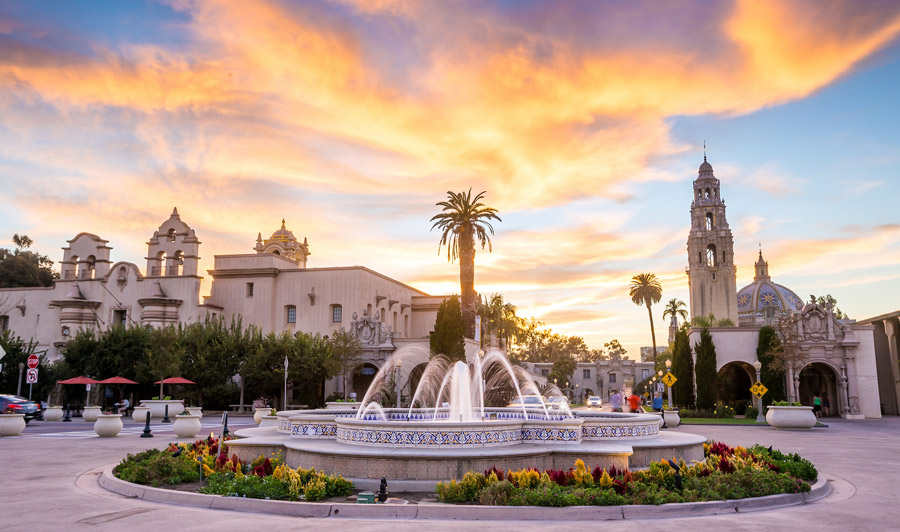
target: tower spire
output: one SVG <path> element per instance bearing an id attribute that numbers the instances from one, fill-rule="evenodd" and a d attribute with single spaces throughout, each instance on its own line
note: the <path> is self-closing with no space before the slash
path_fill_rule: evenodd
<path id="1" fill-rule="evenodd" d="M 708 161 L 707 160 L 706 147 L 706 142 L 704 139 L 703 144 L 704 158 L 704 162 Z"/>

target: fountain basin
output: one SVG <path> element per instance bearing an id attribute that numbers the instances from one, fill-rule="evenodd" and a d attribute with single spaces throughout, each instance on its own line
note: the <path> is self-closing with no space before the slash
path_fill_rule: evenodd
<path id="1" fill-rule="evenodd" d="M 430 448 L 443 446 L 454 447 L 480 447 L 514 445 L 520 443 L 523 438 L 523 421 L 482 421 L 462 422 L 424 421 L 408 422 L 363 420 L 352 418 L 338 418 L 336 422 L 336 441 L 343 444 L 401 447 L 417 447 Z"/>

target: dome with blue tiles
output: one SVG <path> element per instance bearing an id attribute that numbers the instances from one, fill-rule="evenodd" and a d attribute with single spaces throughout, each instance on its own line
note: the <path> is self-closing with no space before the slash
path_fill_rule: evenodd
<path id="1" fill-rule="evenodd" d="M 759 316 L 769 318 L 773 318 L 778 315 L 801 310 L 804 302 L 799 298 L 795 292 L 784 286 L 773 282 L 768 274 L 768 266 L 760 250 L 759 258 L 755 265 L 756 272 L 753 283 L 742 288 L 737 295 L 737 303 L 739 318 L 753 318 Z"/>

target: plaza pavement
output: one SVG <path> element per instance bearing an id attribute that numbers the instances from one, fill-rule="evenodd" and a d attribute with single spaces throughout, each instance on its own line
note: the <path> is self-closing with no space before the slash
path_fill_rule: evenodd
<path id="1" fill-rule="evenodd" d="M 723 531 L 873 531 L 900 530 L 900 418 L 892 417 L 879 420 L 851 421 L 828 419 L 829 427 L 806 432 L 788 432 L 753 426 L 683 426 L 673 430 L 696 433 L 734 445 L 768 444 L 785 451 L 795 451 L 812 460 L 833 485 L 834 493 L 821 501 L 807 505 L 759 512 L 690 518 L 588 522 L 508 522 L 305 519 L 174 506 L 127 498 L 107 492 L 97 485 L 97 474 L 84 474 L 96 468 L 119 461 L 124 454 L 162 445 L 175 440 L 170 427 L 154 423 L 155 438 L 139 439 L 140 426 L 126 423 L 126 432 L 111 440 L 89 436 L 90 424 L 77 420 L 67 424 L 32 422 L 22 437 L 0 438 L 0 531 L 108 530 L 225 531 L 336 530 L 388 531 L 455 530 L 489 529 L 508 530 L 513 526 L 517 532 L 558 530 Z M 238 428 L 251 420 L 237 418 L 230 420 L 230 427 Z M 212 425 L 218 420 L 204 418 Z"/>

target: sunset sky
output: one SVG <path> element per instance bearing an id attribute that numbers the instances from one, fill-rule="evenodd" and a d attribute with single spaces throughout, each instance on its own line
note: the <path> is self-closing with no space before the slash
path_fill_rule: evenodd
<path id="1" fill-rule="evenodd" d="M 58 262 L 67 239 L 84 230 L 110 240 L 113 261 L 128 260 L 145 269 L 146 242 L 175 206 L 201 239 L 202 272 L 212 268 L 213 254 L 251 253 L 258 231 L 269 236 L 285 218 L 289 229 L 311 243 L 310 267 L 363 265 L 433 294 L 459 292 L 458 266 L 448 263 L 428 220 L 448 190 L 486 190 L 487 203 L 501 211 L 492 251 L 476 255 L 476 288 L 483 294 L 500 292 L 526 316 L 535 316 L 560 333 L 582 335 L 593 348 L 617 337 L 634 357 L 650 340 L 647 313 L 627 298 L 629 278 L 650 271 L 661 278 L 664 299 L 687 299 L 686 250 L 692 182 L 703 157 L 703 141 L 722 186 L 738 264 L 738 288 L 750 282 L 760 243 L 774 279 L 801 295 L 832 293 L 850 317 L 859 319 L 897 310 L 900 291 L 900 2 L 634 1 L 403 1 L 399 0 L 110 2 L 2 2 L 0 13 L 0 246 L 11 246 L 12 233 L 28 233 L 38 250 Z M 655 314 L 660 344 L 666 336 L 661 303 Z"/>

